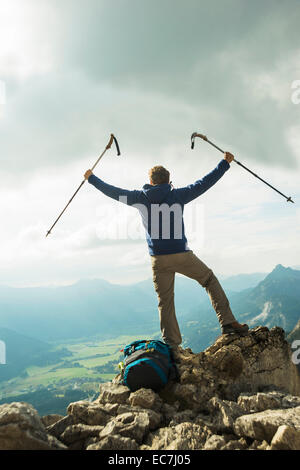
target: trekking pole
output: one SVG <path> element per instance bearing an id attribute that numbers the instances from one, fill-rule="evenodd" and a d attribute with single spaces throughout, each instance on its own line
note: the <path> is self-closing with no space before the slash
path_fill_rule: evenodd
<path id="1" fill-rule="evenodd" d="M 290 198 L 292 197 L 288 197 L 281 192 L 270 184 L 257 175 L 241 163 L 234 158 L 233 161 L 239 165 L 250 173 L 257 178 L 281 195 L 288 201 L 286 202 L 290 202 L 294 203 L 294 201 Z M 193 150 L 194 146 L 194 142 L 196 137 L 200 137 L 218 150 L 223 153 L 227 153 L 208 139 L 205 135 L 199 134 L 195 132 L 195 133 L 192 134 L 191 139 L 191 147 Z"/>
<path id="2" fill-rule="evenodd" d="M 91 170 L 93 171 L 96 166 L 103 156 L 107 150 L 111 148 L 112 143 L 115 142 L 115 144 L 117 149 L 117 153 L 118 157 L 120 155 L 120 151 L 119 146 L 117 140 L 113 134 L 111 134 L 110 140 L 102 153 L 98 158 L 94 165 L 92 166 Z M 46 234 L 46 238 L 51 232 L 51 231 L 58 221 L 67 208 L 78 192 L 83 185 L 85 183 L 86 179 L 84 179 L 79 186 L 67 204 L 62 211 Z"/>

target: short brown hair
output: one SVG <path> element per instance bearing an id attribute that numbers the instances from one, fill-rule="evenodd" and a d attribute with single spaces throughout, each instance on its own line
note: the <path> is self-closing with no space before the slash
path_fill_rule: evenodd
<path id="1" fill-rule="evenodd" d="M 151 181 L 154 185 L 158 184 L 169 183 L 170 175 L 169 171 L 162 166 L 156 165 L 158 166 L 155 166 L 149 170 L 149 176 Z"/>

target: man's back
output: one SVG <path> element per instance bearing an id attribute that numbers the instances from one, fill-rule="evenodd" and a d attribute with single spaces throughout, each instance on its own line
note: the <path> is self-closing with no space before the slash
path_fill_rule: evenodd
<path id="1" fill-rule="evenodd" d="M 138 209 L 142 219 L 146 234 L 146 238 L 150 255 L 154 255 L 173 254 L 188 251 L 187 240 L 185 234 L 183 216 L 184 205 L 190 202 L 202 194 L 217 182 L 230 167 L 229 163 L 224 159 L 219 162 L 216 168 L 201 179 L 192 184 L 185 187 L 174 189 L 171 184 L 167 183 L 153 185 L 149 184 L 144 185 L 142 190 L 127 190 L 110 185 L 104 182 L 93 174 L 89 176 L 88 181 L 105 194 L 110 197 Z"/>

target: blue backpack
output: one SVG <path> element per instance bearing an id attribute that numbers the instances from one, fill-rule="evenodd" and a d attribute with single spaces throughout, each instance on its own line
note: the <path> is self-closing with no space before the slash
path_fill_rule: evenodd
<path id="1" fill-rule="evenodd" d="M 169 346 L 161 341 L 157 340 L 139 340 L 128 344 L 124 349 L 124 363 L 122 383 L 128 387 L 131 391 L 135 391 L 140 388 L 150 388 L 157 392 L 165 387 L 169 380 L 178 380 L 178 372 Z"/>

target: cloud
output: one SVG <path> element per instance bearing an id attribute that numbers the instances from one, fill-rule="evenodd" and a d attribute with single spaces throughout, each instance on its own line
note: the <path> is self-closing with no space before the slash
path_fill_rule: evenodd
<path id="1" fill-rule="evenodd" d="M 107 153 L 95 171 L 106 182 L 130 189 L 139 189 L 147 180 L 147 170 L 156 163 L 170 168 L 174 187 L 184 186 L 200 178 L 214 167 L 223 155 L 198 138 L 194 151 L 190 147 L 190 134 L 195 131 L 202 132 L 223 149 L 232 151 L 237 159 L 296 201 L 300 198 L 298 172 L 300 160 L 299 133 L 299 106 L 291 101 L 291 83 L 300 78 L 298 28 L 299 1 L 291 0 L 287 4 L 278 0 L 248 1 L 161 0 L 160 4 L 130 0 L 74 2 L 70 0 L 1 2 L 0 38 L 3 45 L 0 69 L 0 78 L 5 84 L 5 112 L 0 119 L 1 185 L 0 219 L 4 221 L 0 235 L 1 241 L 2 279 L 37 281 L 76 279 L 85 276 L 126 279 L 126 264 L 129 279 L 148 277 L 147 250 L 137 213 L 130 208 L 128 212 L 87 184 L 60 221 L 52 235 L 45 240 L 46 232 L 82 180 L 83 172 L 92 165 L 107 144 L 111 132 L 115 133 L 121 148 L 122 157 L 115 157 L 114 147 Z M 295 207 L 233 163 L 229 173 L 195 205 L 186 209 L 186 228 L 189 241 L 221 271 L 239 272 L 240 266 L 264 270 L 277 257 L 276 262 L 289 264 L 297 250 L 292 235 L 299 217 Z M 116 228 L 126 232 L 127 237 L 112 237 Z M 99 210 L 106 203 L 110 213 L 101 218 Z M 141 236 L 135 239 L 128 232 L 128 228 Z M 118 226 L 122 213 L 129 218 Z"/>
<path id="2" fill-rule="evenodd" d="M 42 75 L 51 71 L 55 63 L 55 52 L 57 45 L 57 34 L 55 37 L 55 30 L 57 26 L 57 16 L 53 8 L 50 3 L 44 0 L 37 2 L 33 0 L 10 0 L 8 3 L 2 0 L 0 4 L 0 34 L 1 52 L 0 75 L 3 79 L 22 80 L 35 74 Z"/>
<path id="3" fill-rule="evenodd" d="M 7 79 L 6 119 L 0 120 L 1 151 L 4 156 L 6 174 L 12 171 L 25 174 L 34 168 L 60 165 L 64 162 L 77 161 L 84 156 L 94 155 L 105 143 L 111 131 L 120 138 L 121 150 L 135 154 L 135 165 L 151 158 L 162 158 L 171 141 L 178 149 L 187 149 L 189 136 L 195 130 L 205 133 L 222 145 L 251 160 L 296 168 L 297 161 L 286 140 L 287 129 L 298 124 L 298 108 L 290 102 L 290 86 L 299 71 L 296 35 L 297 27 L 295 11 L 298 3 L 291 0 L 289 10 L 279 2 L 253 2 L 227 1 L 226 6 L 218 1 L 202 2 L 192 0 L 186 5 L 179 1 L 164 0 L 158 9 L 156 5 L 135 0 L 118 1 L 114 8 L 107 2 L 89 0 L 89 9 L 85 4 L 66 1 L 52 2 L 50 11 L 51 25 L 47 27 L 47 3 L 43 1 L 35 9 L 30 1 L 27 14 L 33 11 L 31 29 L 26 22 L 23 29 L 34 38 L 29 44 L 44 44 L 43 57 L 52 67 L 41 71 L 33 67 L 23 80 L 17 80 L 17 71 Z M 180 164 L 182 159 L 174 153 L 167 156 L 173 163 Z M 35 53 L 35 66 L 41 63 L 39 53 Z M 16 53 L 22 51 L 17 42 Z M 197 161 L 196 155 L 192 154 L 193 162 Z"/>

